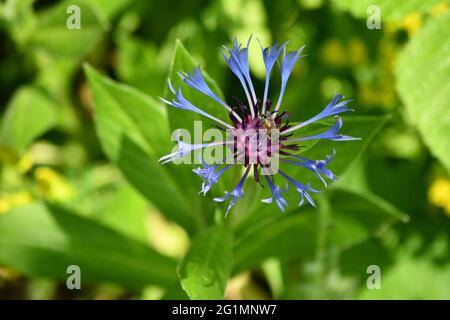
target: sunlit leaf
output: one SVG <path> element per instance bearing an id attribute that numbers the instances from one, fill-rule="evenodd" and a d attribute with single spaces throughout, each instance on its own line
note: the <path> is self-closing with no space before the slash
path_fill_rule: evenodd
<path id="1" fill-rule="evenodd" d="M 450 62 L 449 58 L 450 42 L 450 12 L 447 13 L 429 22 L 411 41 L 399 56 L 396 72 L 398 77 L 397 86 L 398 90 L 413 124 L 417 127 L 425 143 L 431 151 L 446 167 L 450 172 L 450 110 L 449 106 L 450 96 Z"/>
<path id="2" fill-rule="evenodd" d="M 56 121 L 56 107 L 52 101 L 43 93 L 37 89 L 32 87 L 21 87 L 11 99 L 6 112 L 1 122 L 0 133 L 0 144 L 11 148 L 18 152 L 22 152 L 38 137 L 55 125 Z"/>
<path id="3" fill-rule="evenodd" d="M 68 266 L 73 265 L 79 266 L 81 270 L 82 283 L 97 282 L 112 282 L 135 288 L 140 288 L 152 284 L 167 286 L 172 286 L 176 282 L 175 262 L 169 258 L 161 255 L 141 243 L 124 236 L 91 220 L 61 209 L 37 203 L 29 206 L 20 208 L 0 216 L 0 263 L 13 267 L 29 275 L 65 280 L 69 276 L 66 272 Z"/>
<path id="4" fill-rule="evenodd" d="M 108 27 L 108 23 L 103 15 L 88 1 L 80 0 L 75 3 L 71 1 L 65 1 L 58 4 L 43 12 L 39 15 L 37 25 L 29 40 L 29 44 L 35 49 L 43 50 L 56 58 L 66 57 L 74 59 L 80 59 L 96 45 L 100 40 L 103 33 Z M 80 16 L 80 29 L 71 29 L 67 26 L 67 22 L 73 13 L 72 11 L 67 12 L 70 5 L 74 5 L 79 8 Z"/>
<path id="5" fill-rule="evenodd" d="M 167 167 L 162 165 L 157 161 L 161 155 L 169 149 L 169 137 L 166 112 L 163 106 L 149 97 L 127 86 L 115 83 L 111 80 L 102 76 L 90 67 L 86 65 L 85 70 L 90 82 L 95 106 L 95 120 L 97 133 L 104 151 L 112 161 L 116 163 L 130 183 L 165 214 L 183 226 L 191 232 L 194 228 L 195 223 L 189 209 L 190 201 L 185 196 L 174 177 L 167 171 Z"/>
<path id="6" fill-rule="evenodd" d="M 189 252 L 179 265 L 178 274 L 183 288 L 191 299 L 222 299 L 224 295 L 226 285 L 232 266 L 232 236 L 229 229 L 222 227 L 215 227 L 202 233 L 195 239 Z"/>
<path id="7" fill-rule="evenodd" d="M 271 220 L 266 219 L 260 224 L 243 232 L 236 240 L 235 251 L 235 271 L 241 271 L 255 266 L 270 257 L 311 259 L 320 244 L 325 252 L 331 247 L 344 249 L 361 242 L 376 234 L 385 230 L 394 223 L 405 217 L 399 210 L 375 198 L 342 191 L 333 191 L 328 200 L 330 208 L 319 208 L 319 210 L 327 210 L 327 219 L 323 227 L 319 212 L 310 207 L 279 217 L 274 216 Z M 319 232 L 323 232 L 319 237 L 324 237 L 324 241 L 318 242 Z M 319 231 L 319 226 L 324 229 Z"/>

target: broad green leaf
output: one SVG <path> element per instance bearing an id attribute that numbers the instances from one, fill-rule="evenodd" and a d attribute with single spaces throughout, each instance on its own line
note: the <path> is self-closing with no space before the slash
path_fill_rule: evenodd
<path id="1" fill-rule="evenodd" d="M 146 228 L 148 206 L 144 198 L 139 195 L 135 190 L 128 186 L 124 186 L 118 190 L 111 196 L 108 204 L 99 212 L 95 214 L 94 219 L 119 232 L 129 237 L 144 242 L 142 243 L 148 242 L 148 236 Z"/>
<path id="2" fill-rule="evenodd" d="M 253 228 L 249 228 L 242 234 L 236 238 L 234 250 L 235 263 L 234 270 L 238 272 L 257 266 L 266 259 L 273 257 L 286 257 L 290 256 L 305 257 L 309 257 L 313 254 L 316 247 L 318 222 L 317 213 L 313 210 L 309 208 L 302 211 L 283 215 L 274 211 L 272 219 L 265 219 L 264 224 L 260 224 Z M 282 215 L 277 217 L 275 214 Z"/>
<path id="3" fill-rule="evenodd" d="M 235 253 L 235 271 L 238 272 L 256 266 L 263 261 L 271 257 L 288 258 L 294 257 L 308 259 L 312 258 L 317 249 L 318 243 L 320 221 L 319 212 L 313 208 L 308 207 L 293 213 L 285 214 L 280 217 L 274 216 L 271 220 L 265 219 L 264 223 L 251 228 L 236 238 Z M 395 208 L 386 204 L 376 198 L 371 198 L 348 192 L 338 191 L 333 191 L 329 196 L 330 207 L 325 227 L 325 243 L 321 244 L 326 253 L 328 247 L 344 249 L 359 243 L 384 230 L 394 223 L 406 216 Z"/>
<path id="4" fill-rule="evenodd" d="M 48 97 L 37 89 L 32 87 L 21 87 L 14 95 L 11 99 L 6 112 L 2 119 L 0 130 L 0 144 L 13 149 L 19 153 L 23 152 L 34 140 L 56 124 L 56 107 Z"/>
<path id="5" fill-rule="evenodd" d="M 161 255 L 145 245 L 124 236 L 91 220 L 61 209 L 39 203 L 35 203 L 29 206 L 16 209 L 0 216 L 0 263 L 14 268 L 29 275 L 48 277 L 63 280 L 67 279 L 67 267 L 71 265 L 78 265 L 81 270 L 82 283 L 97 282 L 113 282 L 133 288 L 140 288 L 152 284 L 164 286 L 172 286 L 176 281 L 175 262 L 169 258 Z"/>
<path id="6" fill-rule="evenodd" d="M 450 111 L 449 107 L 450 95 L 450 61 L 449 57 L 450 45 L 450 11 L 430 21 L 410 42 L 399 56 L 396 70 L 397 78 L 397 87 L 412 122 L 418 129 L 425 143 L 430 149 L 433 155 L 437 157 L 446 167 L 450 172 Z"/>
<path id="7" fill-rule="evenodd" d="M 169 150 L 169 137 L 166 112 L 163 106 L 149 97 L 125 85 L 116 83 L 107 78 L 102 76 L 89 66 L 85 65 L 85 71 L 91 86 L 95 108 L 94 116 L 97 133 L 103 149 L 106 154 L 120 169 L 130 183 L 165 214 L 192 232 L 195 227 L 195 222 L 190 210 L 191 205 L 183 190 L 179 186 L 175 177 L 171 175 L 168 166 L 164 166 L 157 162 L 161 155 Z"/>
<path id="8" fill-rule="evenodd" d="M 417 0 L 399 1 L 385 0 L 332 0 L 333 4 L 340 9 L 350 11 L 355 17 L 365 18 L 369 17 L 373 11 L 367 12 L 369 6 L 374 5 L 378 6 L 381 11 L 381 22 L 385 18 L 391 20 L 396 20 L 401 19 L 409 14 L 418 12 L 423 13 L 430 9 L 433 6 L 443 1 L 441 0 L 429 0 L 427 1 Z"/>
<path id="9" fill-rule="evenodd" d="M 435 227 L 428 238 L 420 235 L 420 231 L 414 230 L 414 234 L 408 235 L 405 240 L 394 247 L 388 245 L 372 248 L 365 243 L 356 250 L 349 250 L 341 259 L 345 261 L 347 272 L 352 271 L 351 276 L 360 276 L 359 283 L 359 291 L 356 295 L 356 299 L 410 299 L 414 300 L 421 299 L 448 299 L 450 295 L 450 262 L 444 257 L 448 256 L 448 246 L 449 240 L 447 232 L 438 232 Z M 379 265 L 381 272 L 381 290 L 376 290 L 367 288 L 367 267 L 372 264 Z M 411 275 L 420 275 L 411 280 Z M 370 255 L 366 254 L 368 249 L 371 249 Z"/>
<path id="10" fill-rule="evenodd" d="M 198 235 L 194 241 L 190 250 L 179 266 L 178 270 L 178 274 L 182 287 L 191 299 L 221 299 L 223 298 L 227 282 L 232 266 L 232 235 L 228 229 L 224 227 L 214 227 Z"/>
<path id="11" fill-rule="evenodd" d="M 160 62 L 160 54 L 157 47 L 147 42 L 135 37 L 126 34 L 122 36 L 118 36 L 116 40 L 118 48 L 118 53 L 117 72 L 120 80 L 144 92 L 153 96 L 162 96 L 167 84 L 166 80 L 167 74 L 167 65 Z"/>
<path id="12" fill-rule="evenodd" d="M 29 44 L 36 49 L 41 49 L 48 53 L 55 58 L 66 57 L 74 59 L 80 59 L 94 47 L 99 41 L 103 33 L 108 27 L 108 23 L 102 14 L 98 12 L 96 7 L 92 5 L 89 1 L 81 0 L 75 2 L 71 1 L 65 1 L 58 4 L 43 12 L 38 18 L 37 25 L 29 40 Z M 78 6 L 80 14 L 80 29 L 68 29 L 67 22 L 73 13 L 67 13 L 68 8 L 72 5 Z"/>

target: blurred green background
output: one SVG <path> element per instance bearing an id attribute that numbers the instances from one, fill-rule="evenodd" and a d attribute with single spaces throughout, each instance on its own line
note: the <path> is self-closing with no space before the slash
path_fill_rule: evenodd
<path id="1" fill-rule="evenodd" d="M 65 1 L 1 0 L 0 11 L 0 299 L 275 299 L 450 299 L 450 13 L 448 1 L 340 0 L 233 0 L 187 1 L 119 0 Z M 334 186 L 316 198 L 319 209 L 291 207 L 291 212 L 282 215 L 275 206 L 260 205 L 262 191 L 247 184 L 246 195 L 226 221 L 223 217 L 225 207 L 197 194 L 202 181 L 190 172 L 193 167 L 161 166 L 155 160 L 171 151 L 170 133 L 180 121 L 187 121 L 182 111 L 170 112 L 155 97 L 167 95 L 167 78 L 179 71 L 188 71 L 199 64 L 216 81 L 226 99 L 242 94 L 239 83 L 227 68 L 219 47 L 230 44 L 234 37 L 243 42 L 252 34 L 266 46 L 287 41 L 291 51 L 305 44 L 308 56 L 300 61 L 293 71 L 283 103 L 295 121 L 315 115 L 337 91 L 352 99 L 355 112 L 344 119 L 343 133 L 364 137 L 362 142 L 318 145 L 319 158 L 337 147 L 337 155 L 331 166 L 341 178 Z M 258 91 L 263 87 L 265 69 L 257 41 L 253 41 L 250 50 L 250 66 Z M 68 265 L 81 267 L 81 290 L 68 290 L 66 284 Z M 75 4 L 80 8 L 81 30 L 69 30 L 66 25 L 68 6 Z M 371 3 L 380 6 L 382 29 L 370 29 L 365 25 Z M 378 265 L 381 271 L 381 289 L 368 289 L 369 265 Z M 221 189 L 231 188 L 232 175 Z"/>

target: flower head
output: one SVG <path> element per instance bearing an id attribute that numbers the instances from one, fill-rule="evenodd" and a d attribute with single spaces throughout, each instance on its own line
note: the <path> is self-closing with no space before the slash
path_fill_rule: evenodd
<path id="1" fill-rule="evenodd" d="M 188 73 L 181 71 L 177 74 L 187 86 L 206 95 L 229 112 L 231 122 L 216 117 L 204 111 L 201 106 L 196 106 L 185 98 L 181 88 L 174 88 L 169 79 L 169 87 L 175 97 L 171 100 L 160 99 L 173 107 L 196 113 L 215 121 L 220 129 L 228 133 L 222 141 L 207 143 L 191 144 L 181 141 L 177 135 L 178 149 L 159 160 L 164 163 L 171 162 L 186 155 L 195 150 L 221 146 L 229 153 L 220 160 L 213 163 L 207 163 L 200 157 L 201 166 L 193 170 L 203 181 L 200 193 L 206 195 L 230 166 L 243 166 L 243 173 L 234 189 L 223 196 L 214 198 L 218 202 L 223 202 L 231 198 L 227 210 L 227 214 L 237 201 L 244 196 L 243 186 L 252 169 L 255 181 L 262 186 L 267 183 L 272 196 L 261 201 L 269 204 L 274 201 L 283 212 L 289 206 L 283 195 L 291 184 L 300 196 L 299 207 L 306 199 L 312 206 L 316 206 L 310 194 L 320 192 L 311 187 L 309 182 L 303 184 L 279 169 L 278 164 L 282 163 L 305 168 L 313 172 L 327 188 L 327 180 L 335 181 L 336 176 L 327 166 L 335 156 L 335 150 L 323 160 L 309 159 L 294 153 L 300 149 L 299 142 L 310 140 L 327 140 L 338 141 L 357 140 L 357 138 L 341 134 L 342 120 L 339 114 L 353 110 L 347 106 L 351 100 L 343 100 L 343 96 L 336 94 L 322 111 L 312 118 L 294 125 L 289 124 L 287 111 L 281 110 L 283 98 L 294 65 L 302 58 L 303 47 L 295 51 L 286 52 L 287 43 L 265 48 L 261 46 L 262 55 L 266 70 L 265 85 L 262 96 L 257 95 L 250 74 L 248 59 L 248 48 L 251 40 L 251 36 L 246 47 L 234 40 L 232 48 L 224 47 L 223 54 L 228 67 L 241 83 L 246 102 L 238 101 L 234 104 L 228 104 L 210 89 L 199 66 Z M 315 122 L 328 117 L 336 117 L 336 123 L 322 133 L 298 136 L 296 131 Z M 268 92 L 272 71 L 277 61 L 280 68 L 281 85 L 275 106 L 273 107 Z M 260 175 L 264 175 L 266 179 L 260 179 Z M 285 180 L 277 183 L 275 179 Z M 279 186 L 286 185 L 285 189 Z"/>

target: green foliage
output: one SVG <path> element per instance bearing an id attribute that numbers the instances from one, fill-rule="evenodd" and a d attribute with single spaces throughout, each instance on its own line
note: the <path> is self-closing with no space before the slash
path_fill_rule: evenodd
<path id="1" fill-rule="evenodd" d="M 355 16 L 363 18 L 368 16 L 374 12 L 370 11 L 368 14 L 367 10 L 369 6 L 374 5 L 378 6 L 380 9 L 381 19 L 397 20 L 400 19 L 412 13 L 423 12 L 427 12 L 432 6 L 442 2 L 441 0 L 431 0 L 427 1 L 415 0 L 402 1 L 380 0 L 333 0 L 333 3 L 339 8 L 349 11 Z"/>
<path id="2" fill-rule="evenodd" d="M 98 281 L 113 282 L 137 289 L 152 284 L 164 286 L 170 286 L 176 280 L 175 267 L 175 262 L 140 243 L 130 239 L 108 228 L 60 208 L 37 203 L 16 210 L 7 215 L 0 216 L 0 262 L 8 264 L 27 274 L 62 279 L 67 279 L 66 270 L 68 266 L 74 264 L 79 266 L 82 271 L 82 277 L 89 281 Z"/>
<path id="3" fill-rule="evenodd" d="M 85 69 L 93 91 L 93 98 L 95 106 L 95 113 L 96 129 L 104 150 L 111 160 L 117 164 L 127 179 L 146 197 L 156 205 L 171 218 L 178 222 L 188 230 L 192 231 L 195 227 L 193 219 L 188 209 L 189 205 L 181 190 L 166 168 L 160 165 L 157 161 L 162 154 L 164 146 L 168 146 L 169 131 L 167 125 L 166 111 L 162 105 L 149 97 L 125 85 L 119 85 L 100 75 L 90 67 L 86 65 Z M 147 130 L 150 123 L 153 130 Z M 166 181 L 162 185 L 160 181 Z"/>
<path id="4" fill-rule="evenodd" d="M 178 270 L 178 275 L 183 288 L 191 299 L 223 299 L 227 282 L 233 265 L 232 242 L 232 235 L 229 229 L 224 227 L 214 227 L 203 232 L 194 239 L 191 249 L 183 259 L 180 264 Z"/>
<path id="5" fill-rule="evenodd" d="M 97 11 L 97 7 L 89 1 L 80 0 L 75 4 L 79 7 L 81 24 L 79 29 L 70 29 L 66 26 L 66 22 L 68 15 L 66 11 L 69 6 L 74 3 L 71 1 L 64 1 L 39 16 L 35 27 L 36 31 L 31 34 L 29 40 L 29 45 L 34 49 L 39 50 L 43 50 L 48 54 L 56 58 L 68 58 L 76 60 L 80 59 L 95 46 L 108 26 L 107 22 L 102 14 Z"/>
<path id="6" fill-rule="evenodd" d="M 312 1 L 212 0 L 195 3 L 175 1 L 98 0 L 58 1 L 7 0 L 0 3 L 0 254 L 0 297 L 41 298 L 78 298 L 189 299 L 251 299 L 270 298 L 293 299 L 444 299 L 449 297 L 450 253 L 450 191 L 449 32 L 448 1 L 436 0 L 426 1 L 354 0 Z M 310 159 L 324 159 L 335 150 L 337 154 L 327 167 L 337 175 L 337 182 L 327 181 L 327 187 L 308 169 L 281 163 L 281 169 L 297 180 L 321 191 L 312 195 L 318 207 L 297 206 L 301 198 L 292 185 L 284 195 L 290 206 L 282 214 L 276 205 L 260 202 L 271 195 L 268 186 L 260 187 L 250 174 L 243 188 L 245 194 L 225 218 L 228 202 L 218 204 L 213 198 L 233 189 L 242 175 L 242 167 L 229 168 L 206 196 L 200 195 L 201 179 L 191 171 L 196 165 L 160 164 L 157 160 L 175 150 L 174 129 L 185 128 L 196 138 L 194 122 L 201 120 L 202 133 L 216 124 L 195 113 L 168 106 L 158 98 L 173 99 L 166 80 L 170 80 L 192 104 L 229 123 L 229 112 L 213 99 L 186 86 L 177 73 L 200 67 L 211 90 L 231 106 L 246 98 L 238 79 L 228 69 L 220 51 L 222 45 L 229 46 L 235 36 L 242 43 L 253 33 L 249 54 L 251 76 L 259 98 L 264 89 L 265 68 L 257 39 L 265 46 L 288 41 L 288 52 L 305 44 L 307 55 L 293 69 L 281 108 L 289 112 L 291 124 L 307 120 L 321 110 L 336 92 L 346 95 L 354 112 L 343 114 L 342 134 L 362 138 L 357 141 L 305 141 L 296 153 Z M 320 134 L 336 122 L 332 117 L 298 129 L 293 137 Z M 82 291 L 66 291 L 67 266 L 78 265 L 81 269 Z M 370 30 L 366 26 L 369 5 L 378 5 L 381 11 L 381 30 Z M 366 286 L 370 264 L 381 267 L 381 290 L 370 290 Z M 278 64 L 274 64 L 268 97 L 276 103 L 281 82 Z M 81 28 L 71 30 L 67 26 L 69 4 L 80 7 Z M 275 176 L 275 183 L 283 188 L 285 181 Z"/>
<path id="7" fill-rule="evenodd" d="M 447 13 L 430 22 L 407 46 L 400 55 L 397 70 L 398 81 L 397 86 L 400 94 L 405 103 L 409 117 L 420 132 L 424 141 L 433 153 L 446 167 L 450 173 L 450 110 L 447 105 L 450 100 L 450 63 L 448 57 L 448 49 L 450 45 L 450 34 L 448 26 L 450 22 L 450 14 Z"/>
<path id="8" fill-rule="evenodd" d="M 37 138 L 55 125 L 57 108 L 54 104 L 46 95 L 35 88 L 31 87 L 24 87 L 19 89 L 11 100 L 2 119 L 0 130 L 0 144 L 7 147 L 11 148 L 20 154 Z"/>

